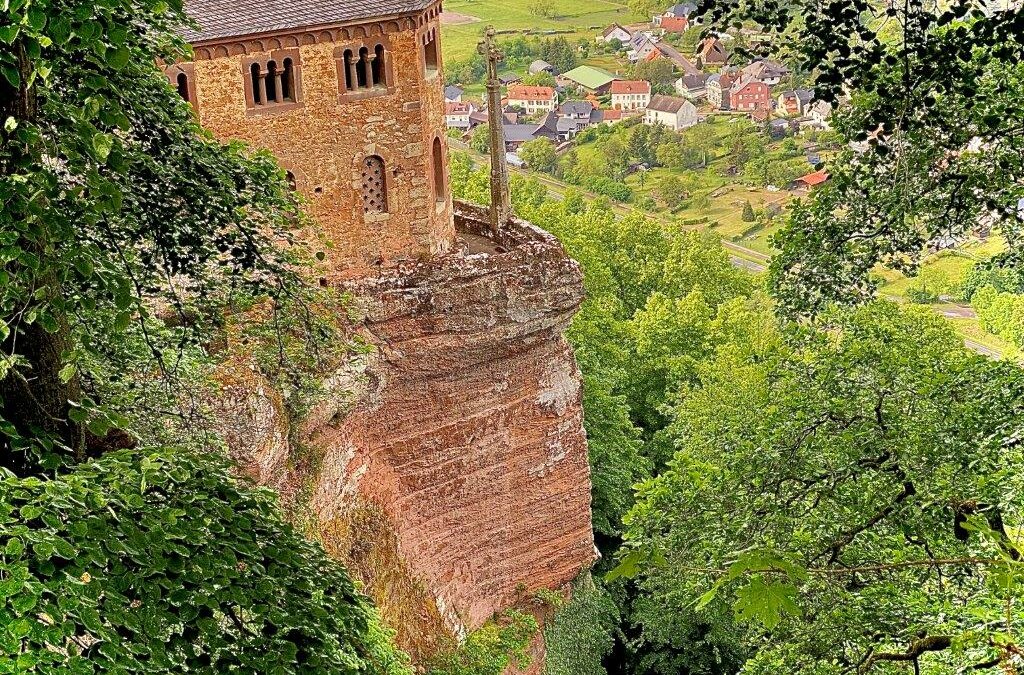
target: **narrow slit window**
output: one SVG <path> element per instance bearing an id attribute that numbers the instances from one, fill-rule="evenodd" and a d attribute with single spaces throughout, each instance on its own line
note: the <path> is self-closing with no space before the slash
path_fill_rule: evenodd
<path id="1" fill-rule="evenodd" d="M 382 43 L 375 46 L 372 64 L 372 80 L 373 86 L 385 86 L 385 51 Z"/>
<path id="2" fill-rule="evenodd" d="M 354 52 L 350 49 L 346 49 L 343 54 L 344 81 L 346 91 L 351 91 L 355 89 L 356 85 L 356 81 L 355 70 L 356 66 Z"/>
<path id="3" fill-rule="evenodd" d="M 179 73 L 176 78 L 176 86 L 178 94 L 185 100 L 190 101 L 188 77 L 185 73 Z"/>
<path id="4" fill-rule="evenodd" d="M 278 93 L 281 74 L 278 70 L 276 62 L 270 60 L 267 65 L 267 72 L 265 77 L 266 83 L 266 98 L 267 102 L 279 102 Z"/>
<path id="5" fill-rule="evenodd" d="M 358 88 L 367 88 L 370 86 L 367 69 L 369 64 L 368 59 L 369 51 L 367 47 L 362 47 L 359 51 L 359 55 L 357 71 L 357 84 Z"/>
<path id="6" fill-rule="evenodd" d="M 250 67 L 250 71 L 253 103 L 256 105 L 262 105 L 264 102 L 261 92 L 261 85 L 262 79 L 260 67 L 258 63 L 253 63 Z"/>
<path id="7" fill-rule="evenodd" d="M 364 214 L 388 213 L 388 201 L 384 162 L 381 157 L 373 155 L 365 158 L 361 171 L 362 183 L 361 191 L 364 210 Z"/>
<path id="8" fill-rule="evenodd" d="M 296 101 L 294 86 L 294 68 L 292 59 L 286 58 L 283 62 L 283 68 L 281 78 L 281 97 L 282 101 Z"/>
<path id="9" fill-rule="evenodd" d="M 433 141 L 432 156 L 433 180 L 434 184 L 435 202 L 440 203 L 445 202 L 447 197 L 446 192 L 445 177 L 443 157 L 443 148 L 440 138 L 435 137 Z"/>
<path id="10" fill-rule="evenodd" d="M 437 45 L 437 39 L 436 34 L 431 34 L 424 47 L 424 59 L 426 72 L 428 76 L 433 76 L 438 72 L 439 66 L 439 57 Z"/>

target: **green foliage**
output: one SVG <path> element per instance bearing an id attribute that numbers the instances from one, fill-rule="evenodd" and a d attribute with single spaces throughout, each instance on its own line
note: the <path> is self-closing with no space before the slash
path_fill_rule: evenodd
<path id="1" fill-rule="evenodd" d="M 606 675 L 602 661 L 610 652 L 614 645 L 613 633 L 619 620 L 619 610 L 608 592 L 588 574 L 580 578 L 573 586 L 572 596 L 568 603 L 558 609 L 552 617 L 545 622 L 544 635 L 546 650 L 545 675 Z"/>
<path id="2" fill-rule="evenodd" d="M 553 171 L 557 158 L 555 151 L 555 146 L 552 141 L 546 138 L 538 138 L 521 144 L 518 154 L 526 163 L 531 169 L 549 173 Z"/>
<path id="3" fill-rule="evenodd" d="M 210 456 L 160 449 L 112 453 L 54 479 L 0 477 L 0 671 L 56 673 L 136 672 L 141 669 L 165 672 L 410 673 L 403 656 L 394 650 L 375 612 L 357 592 L 343 570 L 283 521 L 269 492 L 243 486 L 229 476 L 225 462 Z"/>
<path id="4" fill-rule="evenodd" d="M 622 573 L 636 574 L 653 608 L 665 603 L 691 606 L 709 621 L 730 610 L 757 654 L 747 661 L 743 673 L 837 673 L 852 662 L 881 667 L 893 655 L 912 653 L 923 673 L 947 673 L 1011 653 L 1015 642 L 1006 623 L 1006 606 L 1023 591 L 1018 526 L 1024 516 L 1020 494 L 1024 456 L 1013 442 L 1024 406 L 1024 378 L 1016 365 L 991 362 L 967 352 L 951 329 L 929 310 L 877 303 L 855 312 L 824 315 L 826 330 L 778 325 L 768 312 L 740 308 L 720 324 L 731 337 L 698 367 L 698 377 L 673 408 L 666 433 L 676 451 L 666 471 L 643 487 L 631 513 Z"/>
<path id="5" fill-rule="evenodd" d="M 1024 346 L 1024 295 L 1002 291 L 998 291 L 992 286 L 984 286 L 976 291 L 972 296 L 971 302 L 977 314 L 983 328 L 989 332 L 999 336 L 1019 347 Z"/>
<path id="6" fill-rule="evenodd" d="M 829 160 L 830 181 L 815 192 L 814 199 L 799 204 L 775 243 L 782 253 L 772 262 L 771 281 L 787 311 L 808 315 L 823 310 L 832 302 L 852 303 L 868 301 L 877 289 L 871 271 L 879 264 L 912 276 L 928 246 L 968 237 L 982 218 L 995 220 L 1011 245 L 995 262 L 1000 266 L 1017 267 L 1020 261 L 1019 239 L 1022 221 L 1018 203 L 1023 195 L 1017 178 L 1024 154 L 1024 137 L 1010 112 L 1024 89 L 1024 69 L 1013 55 L 1022 49 L 1019 31 L 995 48 L 981 46 L 963 58 L 941 58 L 943 77 L 936 82 L 927 65 L 895 59 L 899 43 L 887 49 L 886 63 L 867 67 L 865 76 L 876 82 L 878 88 L 858 93 L 845 108 L 833 115 L 833 124 L 844 137 L 866 143 L 861 152 L 846 148 Z M 993 13 L 991 19 L 974 19 L 945 32 L 928 26 L 927 49 L 950 55 L 963 47 L 966 36 L 985 24 L 1007 22 L 1017 11 Z M 865 128 L 877 129 L 877 116 L 895 103 L 878 92 L 912 80 L 916 85 L 895 98 L 905 108 L 888 119 L 884 132 L 868 143 Z"/>
<path id="7" fill-rule="evenodd" d="M 431 675 L 502 675 L 510 665 L 524 669 L 528 664 L 528 648 L 538 629 L 537 621 L 531 616 L 515 610 L 508 610 L 495 620 L 470 633 L 462 644 L 452 652 L 438 657 L 428 670 Z"/>
<path id="8" fill-rule="evenodd" d="M 0 117 L 4 119 L 0 152 L 0 234 L 5 246 L 0 269 L 0 338 L 3 344 L 0 416 L 10 423 L 0 426 L 0 452 L 3 464 L 23 474 L 86 455 L 86 426 L 115 427 L 124 413 L 97 400 L 90 386 L 99 376 L 88 367 L 106 361 L 131 329 L 142 327 L 149 354 L 149 368 L 166 376 L 172 373 L 175 353 L 208 338 L 223 311 L 240 294 L 288 295 L 297 285 L 291 258 L 275 242 L 291 242 L 299 208 L 276 164 L 268 154 L 250 152 L 238 144 L 220 144 L 201 131 L 189 105 L 171 89 L 156 65 L 157 57 L 172 61 L 184 51 L 173 30 L 183 21 L 180 3 L 116 0 L 101 3 L 73 1 L 7 3 L 0 8 L 0 24 L 8 26 L 0 56 Z M 153 335 L 146 330 L 155 318 L 155 306 L 179 317 L 176 328 Z"/>
<path id="9" fill-rule="evenodd" d="M 741 217 L 744 222 L 753 222 L 756 218 L 753 207 L 749 201 L 745 201 Z"/>

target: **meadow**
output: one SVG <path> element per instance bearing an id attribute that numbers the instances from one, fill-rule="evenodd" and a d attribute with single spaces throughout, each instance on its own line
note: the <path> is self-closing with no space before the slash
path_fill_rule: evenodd
<path id="1" fill-rule="evenodd" d="M 462 60 L 472 55 L 485 27 L 492 24 L 499 33 L 520 33 L 532 35 L 561 34 L 568 38 L 593 40 L 606 26 L 614 22 L 631 23 L 641 18 L 633 15 L 624 3 L 607 0 L 589 0 L 585 3 L 578 0 L 451 0 L 445 4 L 442 33 L 443 58 L 450 60 Z M 543 6 L 543 16 L 533 10 Z"/>

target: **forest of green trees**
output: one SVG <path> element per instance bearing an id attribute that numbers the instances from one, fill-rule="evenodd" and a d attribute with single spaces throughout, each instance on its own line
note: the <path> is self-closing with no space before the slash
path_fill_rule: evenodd
<path id="1" fill-rule="evenodd" d="M 836 154 L 828 184 L 792 209 L 766 276 L 738 270 L 714 235 L 674 230 L 640 214 L 619 218 L 609 204 L 571 190 L 555 200 L 538 181 L 516 177 L 511 188 L 517 214 L 554 233 L 583 268 L 587 297 L 568 334 L 583 374 L 585 421 L 590 447 L 594 536 L 602 557 L 544 626 L 549 675 L 1016 674 L 1024 667 L 1024 372 L 1016 361 L 990 359 L 968 351 L 944 319 L 927 309 L 874 298 L 879 265 L 913 273 L 927 246 L 994 221 L 1008 246 L 976 272 L 973 300 L 993 329 L 1018 335 L 1024 159 L 1024 12 L 985 12 L 965 0 L 933 5 L 759 1 L 701 3 L 710 23 L 733 11 L 776 31 L 799 31 L 798 51 L 824 97 L 851 96 L 836 123 L 841 138 L 868 144 Z M 290 389 L 297 409 L 315 395 L 316 381 L 352 349 L 339 322 L 344 300 L 305 281 L 318 256 L 296 245 L 302 210 L 272 156 L 211 139 L 153 64 L 183 53 L 174 31 L 183 18 L 178 0 L 8 0 L 0 4 L 0 556 L 0 672 L 413 673 L 375 609 L 341 567 L 291 525 L 269 493 L 234 479 L 203 404 L 226 330 L 244 330 L 263 376 Z M 537 629 L 531 618 L 513 614 L 505 624 L 487 626 L 429 668 L 445 675 L 499 675 Z M 482 203 L 489 199 L 488 173 L 454 154 L 451 181 L 456 197 Z"/>

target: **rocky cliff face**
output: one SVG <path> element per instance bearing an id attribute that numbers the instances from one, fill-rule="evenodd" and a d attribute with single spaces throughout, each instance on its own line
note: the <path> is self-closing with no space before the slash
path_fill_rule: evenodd
<path id="1" fill-rule="evenodd" d="M 486 214 L 466 205 L 456 205 L 456 224 L 462 243 L 455 251 L 349 284 L 365 315 L 362 333 L 376 348 L 363 365 L 339 374 L 328 386 L 351 395 L 351 401 L 333 400 L 313 412 L 295 438 L 323 459 L 315 475 L 289 477 L 288 444 L 272 397 L 247 382 L 237 386 L 227 405 L 247 410 L 250 432 L 232 436 L 233 451 L 256 478 L 295 496 L 295 485 L 306 485 L 302 501 L 327 549 L 347 562 L 400 632 L 400 643 L 421 658 L 439 647 L 437 632 L 455 635 L 484 623 L 493 614 L 529 598 L 539 588 L 558 588 L 570 582 L 594 557 L 590 517 L 590 482 L 581 404 L 581 381 L 573 355 L 562 335 L 582 299 L 582 273 L 553 237 L 526 223 L 514 222 L 496 238 L 484 237 Z"/>

